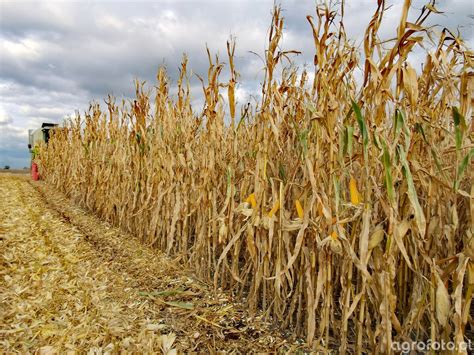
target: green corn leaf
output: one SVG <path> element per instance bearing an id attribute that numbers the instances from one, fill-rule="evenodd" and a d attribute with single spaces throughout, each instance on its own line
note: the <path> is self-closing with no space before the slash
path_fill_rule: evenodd
<path id="1" fill-rule="evenodd" d="M 395 116 L 394 131 L 395 141 L 397 141 L 399 137 L 401 131 L 403 131 L 405 138 L 405 148 L 408 152 L 410 145 L 410 132 L 407 125 L 406 124 L 406 120 L 404 115 L 402 111 L 396 108 L 395 112 Z"/>
<path id="2" fill-rule="evenodd" d="M 353 127 L 349 125 L 350 126 L 345 126 L 342 135 L 342 140 L 341 144 L 343 148 L 342 152 L 344 157 L 347 153 L 350 156 L 348 157 L 352 156 L 352 149 L 353 135 L 354 129 Z"/>
<path id="3" fill-rule="evenodd" d="M 464 117 L 461 114 L 457 108 L 458 107 L 453 107 L 452 110 L 454 123 L 455 125 L 455 137 L 456 149 L 458 152 L 461 148 L 463 139 L 463 134 L 466 128 L 466 125 Z"/>
<path id="4" fill-rule="evenodd" d="M 375 134 L 375 131 L 372 136 L 372 141 L 373 141 L 375 146 L 379 149 L 381 149 L 381 145 L 380 141 L 378 137 L 379 136 Z"/>
<path id="5" fill-rule="evenodd" d="M 394 189 L 393 185 L 393 181 L 391 171 L 392 166 L 391 163 L 390 155 L 386 144 L 385 141 L 382 141 L 383 150 L 382 161 L 385 171 L 385 184 L 387 189 L 387 193 L 389 198 L 390 203 L 394 203 L 395 199 Z"/>
<path id="6" fill-rule="evenodd" d="M 468 153 L 462 160 L 458 167 L 457 174 L 457 178 L 454 185 L 454 190 L 458 190 L 463 175 L 470 161 L 474 155 L 474 148 L 471 148 L 471 149 Z"/>
<path id="7" fill-rule="evenodd" d="M 299 145 L 300 143 L 302 157 L 305 158 L 308 150 L 308 137 L 309 131 L 310 130 L 306 129 L 302 131 L 298 134 Z"/>
<path id="8" fill-rule="evenodd" d="M 433 148 L 431 148 L 431 153 L 435 163 L 437 169 L 440 174 L 447 180 L 446 174 L 445 173 L 442 167 L 437 154 L 436 150 Z"/>
<path id="9" fill-rule="evenodd" d="M 353 112 L 353 107 L 351 106 L 346 116 L 344 117 L 343 122 L 346 122 L 350 117 Z"/>
<path id="10" fill-rule="evenodd" d="M 339 181 L 336 176 L 336 174 L 334 174 L 333 177 L 333 183 L 335 192 L 335 196 L 336 210 L 337 211 L 340 204 L 340 185 Z"/>
<path id="11" fill-rule="evenodd" d="M 341 129 L 338 136 L 339 140 L 339 147 L 342 147 L 342 149 L 338 149 L 338 158 L 341 163 L 342 163 L 344 157 L 347 151 L 347 133 L 345 129 Z"/>
<path id="12" fill-rule="evenodd" d="M 460 126 L 463 131 L 464 131 L 467 129 L 467 125 L 464 117 L 459 111 L 457 107 L 453 107 L 452 109 L 453 113 L 453 119 L 456 126 Z"/>
<path id="13" fill-rule="evenodd" d="M 179 308 L 191 310 L 194 309 L 194 304 L 189 302 L 180 302 L 170 301 L 168 302 L 163 302 L 166 304 L 170 306 L 176 307 Z"/>
<path id="14" fill-rule="evenodd" d="M 411 173 L 407 159 L 406 154 L 401 146 L 399 144 L 398 149 L 399 156 L 402 166 L 403 173 L 407 181 L 408 189 L 408 196 L 414 210 L 415 217 L 415 221 L 421 236 L 424 236 L 426 231 L 426 220 L 423 211 L 419 202 L 414 184 L 413 177 Z"/>
<path id="15" fill-rule="evenodd" d="M 279 172 L 279 177 L 285 184 L 287 180 L 287 176 L 285 168 L 280 162 L 279 164 L 279 168 L 278 166 Z"/>
<path id="16" fill-rule="evenodd" d="M 354 100 L 352 100 L 352 106 L 353 110 L 355 113 L 359 128 L 362 135 L 364 149 L 364 153 L 365 153 L 368 146 L 368 141 L 369 141 L 367 128 L 365 122 L 364 118 L 361 112 L 360 108 Z"/>
<path id="17" fill-rule="evenodd" d="M 390 250 L 392 243 L 392 236 L 390 233 L 387 237 L 387 239 L 385 248 L 385 252 L 387 255 L 390 251 Z"/>
<path id="18" fill-rule="evenodd" d="M 245 115 L 241 116 L 241 117 L 237 125 L 236 130 L 237 132 L 244 121 L 245 119 Z"/>
<path id="19" fill-rule="evenodd" d="M 350 156 L 352 156 L 353 148 L 352 150 L 353 140 L 354 127 L 352 126 L 346 126 L 347 142 L 347 154 Z"/>
<path id="20" fill-rule="evenodd" d="M 309 101 L 306 105 L 306 109 L 312 113 L 310 114 L 316 115 L 317 113 L 316 107 L 312 104 Z"/>
<path id="21" fill-rule="evenodd" d="M 415 126 L 415 130 L 422 135 L 424 141 L 429 144 L 424 131 L 423 127 L 421 123 L 416 123 Z"/>
<path id="22" fill-rule="evenodd" d="M 400 131 L 404 125 L 404 118 L 400 110 L 398 109 L 395 110 L 394 125 L 394 134 L 395 138 L 399 136 Z"/>

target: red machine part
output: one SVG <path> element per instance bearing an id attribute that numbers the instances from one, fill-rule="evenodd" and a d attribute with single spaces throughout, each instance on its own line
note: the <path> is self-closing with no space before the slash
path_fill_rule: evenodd
<path id="1" fill-rule="evenodd" d="M 31 168 L 31 175 L 33 180 L 35 181 L 39 180 L 39 176 L 38 167 L 37 163 L 32 163 Z"/>

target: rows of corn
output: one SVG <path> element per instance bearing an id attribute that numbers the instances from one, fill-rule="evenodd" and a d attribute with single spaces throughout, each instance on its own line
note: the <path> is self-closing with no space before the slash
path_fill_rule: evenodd
<path id="1" fill-rule="evenodd" d="M 337 346 L 342 353 L 350 349 L 389 352 L 393 342 L 411 340 L 464 342 L 472 330 L 470 307 L 474 283 L 474 193 L 472 159 L 474 152 L 470 113 L 473 94 L 472 69 L 473 55 L 456 35 L 445 29 L 436 34 L 423 26 L 429 14 L 437 11 L 432 4 L 424 7 L 415 23 L 407 22 L 410 1 L 405 1 L 395 39 L 380 43 L 377 33 L 385 12 L 382 0 L 367 27 L 361 52 L 346 36 L 340 12 L 318 6 L 315 17 L 307 17 L 315 44 L 314 77 L 282 62 L 297 52 L 279 49 L 284 21 L 277 7 L 274 11 L 265 54 L 266 66 L 261 95 L 256 104 L 236 105 L 235 92 L 239 77 L 234 64 L 235 42 L 228 42 L 226 65 L 208 52 L 209 66 L 207 78 L 201 78 L 206 107 L 198 113 L 191 107 L 190 76 L 185 56 L 182 61 L 176 95 L 169 94 L 172 86 L 164 68 L 159 70 L 154 92 L 137 83 L 135 101 L 118 103 L 109 95 L 104 106 L 93 103 L 85 114 L 66 123 L 40 152 L 40 171 L 46 180 L 103 218 L 139 236 L 143 242 L 177 256 L 194 267 L 199 276 L 243 299 L 252 311 L 261 310 L 282 327 L 303 336 L 310 345 L 326 348 Z M 422 45 L 432 46 L 419 70 L 410 65 L 407 56 Z M 230 70 L 229 81 L 219 81 L 222 70 Z M 357 80 L 354 73 L 360 69 L 364 76 Z"/>

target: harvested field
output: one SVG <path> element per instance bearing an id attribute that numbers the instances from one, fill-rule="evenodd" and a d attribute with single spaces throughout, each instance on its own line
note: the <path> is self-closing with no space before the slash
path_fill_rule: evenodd
<path id="1" fill-rule="evenodd" d="M 30 172 L 30 170 L 28 169 L 0 169 L 0 174 L 29 174 Z"/>
<path id="2" fill-rule="evenodd" d="M 0 174 L 0 287 L 0 350 L 4 352 L 37 353 L 62 353 L 67 350 L 104 352 L 121 350 L 171 353 L 172 349 L 205 352 L 209 352 L 221 349 L 244 352 L 251 350 L 291 350 L 291 346 L 258 317 L 250 318 L 242 306 L 224 294 L 214 294 L 209 286 L 196 280 L 177 260 L 171 260 L 160 252 L 144 246 L 133 237 L 123 233 L 73 205 L 60 194 L 41 183 L 32 183 L 28 179 L 12 175 Z"/>

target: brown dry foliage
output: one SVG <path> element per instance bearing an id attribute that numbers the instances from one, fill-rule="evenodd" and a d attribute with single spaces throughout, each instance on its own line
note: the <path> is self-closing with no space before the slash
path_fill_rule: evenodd
<path id="1" fill-rule="evenodd" d="M 308 17 L 315 44 L 314 80 L 308 83 L 308 75 L 288 66 L 276 75 L 282 59 L 295 52 L 278 49 L 284 23 L 278 7 L 274 11 L 266 53 L 266 69 L 260 104 L 235 107 L 234 89 L 238 77 L 233 63 L 234 43 L 227 44 L 232 79 L 224 84 L 218 78 L 225 65 L 210 55 L 207 81 L 202 80 L 206 104 L 202 113 L 196 113 L 191 106 L 187 59 L 183 60 L 176 99 L 169 94 L 169 80 L 163 68 L 158 73 L 152 113 L 149 93 L 137 82 L 135 101 L 118 105 L 111 96 L 106 100 L 108 112 L 102 112 L 99 104 L 92 104 L 86 113 L 59 129 L 41 153 L 41 173 L 46 180 L 103 218 L 135 234 L 145 242 L 174 255 L 181 255 L 202 278 L 246 298 L 250 310 L 263 309 L 283 327 L 305 335 L 308 343 L 331 348 L 330 340 L 336 338 L 340 351 L 371 349 L 388 353 L 392 342 L 411 339 L 463 342 L 469 329 L 469 313 L 474 280 L 473 201 L 474 192 L 471 163 L 474 154 L 470 121 L 473 55 L 459 38 L 446 29 L 438 35 L 423 26 L 427 16 L 436 11 L 433 2 L 423 8 L 415 24 L 406 21 L 411 1 L 406 1 L 395 40 L 380 43 L 377 33 L 386 7 L 381 0 L 365 33 L 363 58 L 347 37 L 336 11 L 318 6 L 315 17 Z M 406 59 L 414 48 L 435 40 L 434 50 L 427 52 L 422 70 L 418 73 Z M 359 65 L 364 75 L 360 82 L 353 77 Z M 229 117 L 223 93 L 228 95 Z"/>

